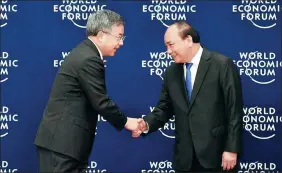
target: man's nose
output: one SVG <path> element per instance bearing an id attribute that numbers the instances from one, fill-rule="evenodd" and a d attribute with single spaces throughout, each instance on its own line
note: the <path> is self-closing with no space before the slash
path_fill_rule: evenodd
<path id="1" fill-rule="evenodd" d="M 119 44 L 121 46 L 124 44 L 122 39 L 121 41 L 120 39 Z"/>
<path id="2" fill-rule="evenodd" d="M 172 52 L 171 49 L 167 49 L 167 52 L 170 56 Z"/>

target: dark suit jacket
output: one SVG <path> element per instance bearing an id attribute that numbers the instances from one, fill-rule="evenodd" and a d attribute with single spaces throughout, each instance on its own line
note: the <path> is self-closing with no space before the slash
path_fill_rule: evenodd
<path id="1" fill-rule="evenodd" d="M 222 155 L 223 151 L 241 153 L 242 128 L 243 105 L 241 83 L 237 69 L 233 63 L 232 60 L 216 52 L 211 52 L 204 48 L 196 75 L 192 93 L 192 97 L 189 102 L 185 84 L 183 64 L 173 64 L 166 70 L 161 94 L 157 105 L 152 113 L 144 117 L 149 126 L 149 130 L 148 134 L 157 130 L 161 127 L 175 114 L 175 133 L 174 156 L 174 167 L 178 170 L 188 171 L 190 169 L 193 156 L 193 146 L 194 146 L 196 154 L 202 166 L 206 168 L 220 168 Z"/>
<path id="2" fill-rule="evenodd" d="M 118 130 L 122 130 L 127 120 L 126 116 L 121 112 L 116 104 L 108 97 L 105 82 L 104 64 L 100 57 L 98 50 L 91 40 L 86 39 L 70 52 L 70 53 L 60 68 L 55 79 L 49 99 L 48 103 L 45 109 L 43 117 L 36 136 L 35 143 L 38 146 L 46 148 L 69 156 L 82 161 L 87 161 L 88 158 L 91 152 L 94 141 L 98 114 L 102 116 L 112 125 Z"/>

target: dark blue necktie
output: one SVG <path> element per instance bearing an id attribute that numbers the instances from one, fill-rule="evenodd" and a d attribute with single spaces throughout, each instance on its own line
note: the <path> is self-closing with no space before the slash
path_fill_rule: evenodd
<path id="1" fill-rule="evenodd" d="M 188 97 L 189 101 L 191 99 L 192 91 L 192 84 L 191 77 L 191 73 L 190 69 L 192 65 L 192 63 L 186 63 L 186 86 L 188 94 Z"/>

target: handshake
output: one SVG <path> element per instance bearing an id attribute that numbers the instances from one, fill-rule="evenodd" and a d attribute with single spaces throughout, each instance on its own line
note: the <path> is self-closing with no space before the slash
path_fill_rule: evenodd
<path id="1" fill-rule="evenodd" d="M 148 127 L 146 122 L 141 118 L 129 118 L 128 116 L 127 121 L 125 127 L 128 130 L 132 132 L 132 137 L 136 137 L 135 138 L 140 136 L 143 132 L 148 130 Z"/>

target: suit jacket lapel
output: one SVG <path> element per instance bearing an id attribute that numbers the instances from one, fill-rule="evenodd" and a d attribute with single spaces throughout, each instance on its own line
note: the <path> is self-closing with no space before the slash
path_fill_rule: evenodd
<path id="1" fill-rule="evenodd" d="M 208 61 L 210 58 L 210 52 L 206 49 L 204 47 L 203 52 L 200 61 L 197 71 L 195 80 L 192 92 L 192 94 L 189 106 L 189 113 L 193 104 L 195 99 L 197 95 L 204 80 L 206 74 L 210 65 L 210 62 Z"/>

